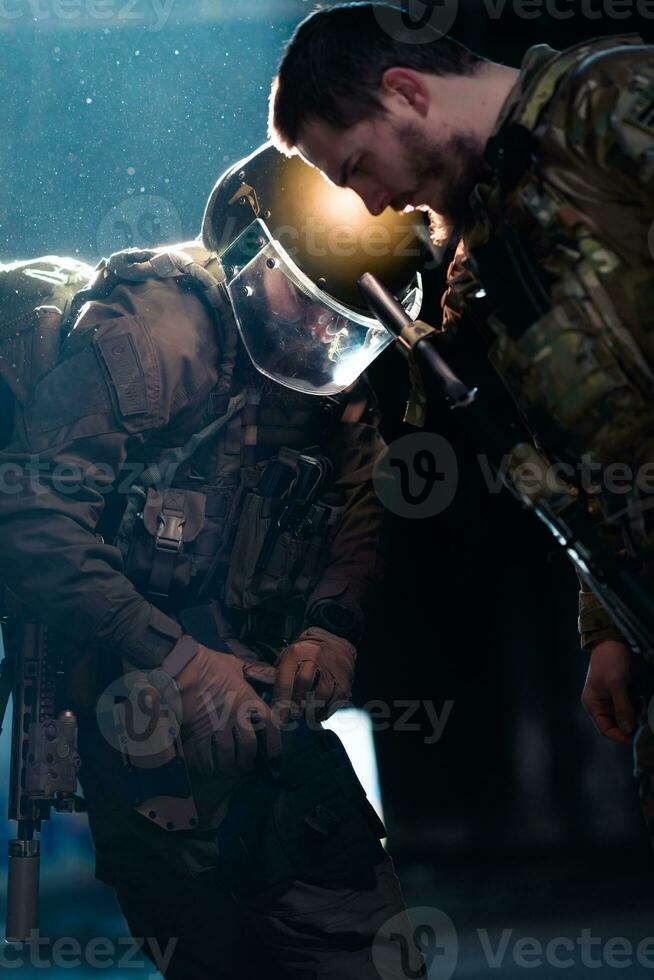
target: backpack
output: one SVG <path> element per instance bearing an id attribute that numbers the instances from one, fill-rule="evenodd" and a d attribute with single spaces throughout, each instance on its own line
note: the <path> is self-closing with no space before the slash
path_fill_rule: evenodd
<path id="1" fill-rule="evenodd" d="M 54 366 L 58 358 L 65 327 L 70 315 L 74 296 L 89 284 L 94 275 L 94 269 L 89 265 L 76 259 L 49 255 L 40 258 L 0 265 L 0 449 L 5 447 L 11 435 L 16 402 L 25 403 L 31 389 L 43 375 Z"/>

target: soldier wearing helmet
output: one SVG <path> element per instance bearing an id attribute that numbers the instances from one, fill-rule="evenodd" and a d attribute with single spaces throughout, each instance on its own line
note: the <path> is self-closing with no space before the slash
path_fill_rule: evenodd
<path id="1" fill-rule="evenodd" d="M 128 250 L 100 263 L 90 284 L 74 296 L 58 359 L 17 407 L 15 428 L 1 460 L 10 464 L 14 486 L 0 497 L 0 575 L 24 604 L 38 612 L 65 664 L 66 703 L 78 714 L 81 773 L 96 854 L 96 875 L 114 888 L 133 935 L 142 939 L 149 955 L 173 942 L 167 978 L 317 975 L 378 977 L 371 958 L 372 941 L 387 919 L 399 916 L 395 938 L 377 937 L 375 957 L 391 956 L 393 945 L 413 943 L 397 879 L 379 839 L 385 834 L 337 737 L 319 724 L 349 699 L 368 598 L 382 574 L 378 552 L 383 510 L 372 488 L 372 468 L 383 447 L 375 398 L 362 372 L 390 339 L 362 309 L 354 288 L 356 269 L 372 264 L 412 311 L 419 309 L 423 224 L 414 217 L 373 222 L 350 191 L 331 195 L 317 172 L 266 145 L 221 176 L 208 203 L 200 239 L 147 252 Z M 153 700 L 160 706 L 146 720 L 167 719 L 157 745 L 139 733 L 134 711 Z M 337 221 L 351 236 L 339 257 L 328 238 Z"/>

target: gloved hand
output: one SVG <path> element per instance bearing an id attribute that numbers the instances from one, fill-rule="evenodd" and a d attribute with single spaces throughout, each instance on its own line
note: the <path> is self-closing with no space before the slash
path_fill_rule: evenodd
<path id="1" fill-rule="evenodd" d="M 252 687 L 250 682 L 273 686 L 276 673 L 275 668 L 265 664 L 249 663 L 233 655 L 214 651 L 198 643 L 198 651 L 175 678 L 180 691 L 182 707 L 181 732 L 185 757 L 190 769 L 207 778 L 218 774 L 231 775 L 249 771 L 254 765 L 258 747 L 257 731 L 261 733 L 263 746 L 269 758 L 275 758 L 281 753 L 281 735 L 278 724 L 270 709 Z"/>
<path id="2" fill-rule="evenodd" d="M 317 720 L 325 720 L 347 701 L 351 694 L 356 656 L 356 649 L 349 641 L 318 627 L 309 627 L 292 643 L 282 651 L 277 668 L 277 678 L 273 693 L 273 709 L 278 715 L 283 725 L 289 718 L 297 718 L 304 713 L 310 700 Z"/>

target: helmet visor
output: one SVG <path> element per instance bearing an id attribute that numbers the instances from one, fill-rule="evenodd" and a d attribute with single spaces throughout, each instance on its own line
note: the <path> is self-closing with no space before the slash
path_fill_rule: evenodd
<path id="1" fill-rule="evenodd" d="M 273 380 L 299 392 L 324 396 L 333 395 L 350 386 L 356 379 L 395 338 L 374 318 L 363 315 L 341 304 L 316 286 L 305 276 L 278 242 L 267 235 L 259 252 L 242 269 L 235 268 L 233 277 L 228 281 L 228 289 L 240 335 L 257 370 Z M 421 307 L 422 291 L 418 277 L 404 304 L 410 316 L 415 317 Z"/>

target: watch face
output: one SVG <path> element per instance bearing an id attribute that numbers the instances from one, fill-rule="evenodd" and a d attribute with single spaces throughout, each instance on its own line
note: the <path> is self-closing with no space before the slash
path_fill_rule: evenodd
<path id="1" fill-rule="evenodd" d="M 351 610 L 337 603 L 330 602 L 318 607 L 315 612 L 312 618 L 316 625 L 320 625 L 327 630 L 347 638 L 355 631 L 356 623 L 354 614 Z"/>

